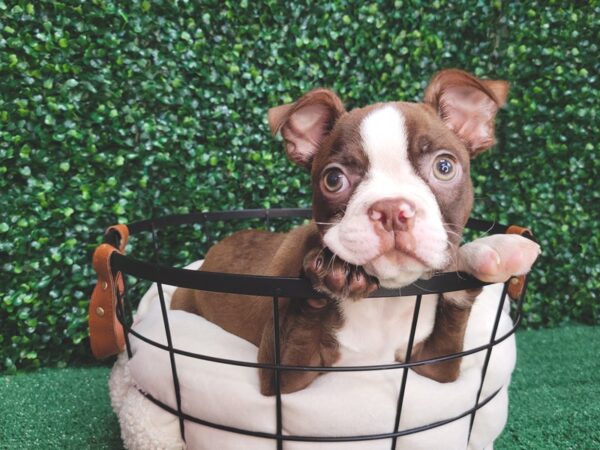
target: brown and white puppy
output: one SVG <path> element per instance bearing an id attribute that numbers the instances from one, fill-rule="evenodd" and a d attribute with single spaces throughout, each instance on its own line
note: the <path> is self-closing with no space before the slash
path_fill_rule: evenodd
<path id="1" fill-rule="evenodd" d="M 314 222 L 284 234 L 249 230 L 233 234 L 210 249 L 201 270 L 277 276 L 308 276 L 316 289 L 335 301 L 288 299 L 280 302 L 281 356 L 282 364 L 320 366 L 389 362 L 395 354 L 404 355 L 415 299 L 362 299 L 379 286 L 399 288 L 440 270 L 474 269 L 459 258 L 458 245 L 474 199 L 470 177 L 470 159 L 493 145 L 495 112 L 505 103 L 509 85 L 502 81 L 481 80 L 461 70 L 446 70 L 437 74 L 427 87 L 423 103 L 387 102 L 347 111 L 335 93 L 321 88 L 310 92 L 294 103 L 269 110 L 269 123 L 273 132 L 282 134 L 289 159 L 310 170 L 312 178 Z M 171 307 L 196 313 L 259 346 L 259 362 L 273 363 L 273 335 L 271 303 L 264 298 L 177 289 Z M 423 298 L 412 360 L 423 359 L 461 350 L 470 304 L 478 292 L 461 292 Z M 460 361 L 453 361 L 414 368 L 420 373 L 443 383 L 457 378 Z M 281 377 L 282 392 L 292 392 L 307 386 L 319 372 L 285 371 Z M 261 390 L 264 395 L 274 394 L 273 370 L 260 370 Z"/>

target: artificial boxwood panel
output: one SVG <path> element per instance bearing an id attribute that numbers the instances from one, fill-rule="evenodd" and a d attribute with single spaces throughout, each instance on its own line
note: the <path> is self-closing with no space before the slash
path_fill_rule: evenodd
<path id="1" fill-rule="evenodd" d="M 561 2 L 376 1 L 296 2 L 200 1 L 0 1 L 0 319 L 0 368 L 9 370 L 88 359 L 86 304 L 95 278 L 89 260 L 105 226 L 174 212 L 309 205 L 308 176 L 285 159 L 279 142 L 270 137 L 265 118 L 268 107 L 293 100 L 312 87 L 325 86 L 335 89 L 350 107 L 383 100 L 419 100 L 429 77 L 438 69 L 458 66 L 479 75 L 509 79 L 512 85 L 508 108 L 501 113 L 498 126 L 499 145 L 473 163 L 477 216 L 531 226 L 543 245 L 544 255 L 535 271 L 525 311 L 528 326 L 552 326 L 568 320 L 598 323 L 600 312 L 596 298 L 600 289 L 600 239 L 597 232 L 600 164 L 597 157 L 598 49 L 598 3 L 563 6 Z M 212 234 L 189 227 L 189 233 L 166 234 L 162 251 L 165 261 L 179 263 L 196 257 L 225 227 L 215 223 Z"/>

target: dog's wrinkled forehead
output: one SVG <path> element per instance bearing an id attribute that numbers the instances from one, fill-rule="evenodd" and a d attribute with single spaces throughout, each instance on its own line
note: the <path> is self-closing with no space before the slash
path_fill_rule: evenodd
<path id="1" fill-rule="evenodd" d="M 423 104 L 396 102 L 380 103 L 351 111 L 340 118 L 328 139 L 325 139 L 313 162 L 312 170 L 313 176 L 321 172 L 325 165 L 333 161 L 339 162 L 357 170 L 362 175 L 366 174 L 370 168 L 376 167 L 380 170 L 399 176 L 410 167 L 419 172 L 415 165 L 419 156 L 437 149 L 445 149 L 456 154 L 462 162 L 468 163 L 469 155 L 465 147 L 448 128 L 444 125 L 431 108 Z"/>

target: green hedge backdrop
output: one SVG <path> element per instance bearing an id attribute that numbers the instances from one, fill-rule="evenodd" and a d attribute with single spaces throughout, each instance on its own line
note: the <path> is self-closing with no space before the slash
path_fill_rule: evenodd
<path id="1" fill-rule="evenodd" d="M 87 303 L 95 278 L 89 262 L 105 226 L 175 212 L 309 205 L 308 177 L 284 158 L 281 144 L 270 136 L 266 122 L 266 108 L 292 100 L 315 86 L 333 87 L 350 107 L 386 100 L 419 100 L 430 76 L 439 69 L 458 66 L 480 76 L 508 79 L 512 84 L 510 100 L 498 123 L 499 145 L 475 161 L 476 216 L 532 226 L 545 252 L 534 272 L 525 311 L 527 326 L 552 326 L 572 320 L 595 324 L 600 320 L 600 239 L 597 225 L 600 218 L 600 158 L 595 157 L 598 147 L 598 1 L 564 7 L 565 2 L 379 1 L 286 2 L 210 1 L 0 1 L 0 369 L 9 370 L 88 360 Z M 175 262 L 193 259 L 206 240 L 196 229 L 189 235 L 171 240 L 165 253 Z"/>

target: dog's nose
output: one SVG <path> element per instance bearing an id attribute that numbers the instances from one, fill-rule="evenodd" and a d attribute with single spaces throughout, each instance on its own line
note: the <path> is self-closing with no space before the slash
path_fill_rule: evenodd
<path id="1" fill-rule="evenodd" d="M 415 205 L 408 200 L 401 198 L 394 198 L 377 201 L 369 208 L 368 213 L 370 219 L 375 222 L 380 222 L 383 227 L 386 231 L 410 231 L 413 227 L 416 210 Z"/>

